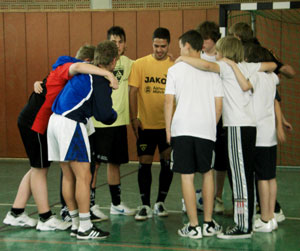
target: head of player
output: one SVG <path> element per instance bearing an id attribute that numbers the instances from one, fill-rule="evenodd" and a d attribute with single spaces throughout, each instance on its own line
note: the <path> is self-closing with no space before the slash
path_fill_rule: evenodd
<path id="1" fill-rule="evenodd" d="M 179 38 L 180 55 L 183 56 L 188 56 L 195 57 L 199 58 L 201 50 L 202 50 L 203 42 L 203 40 L 200 34 L 200 33 L 195 30 L 190 30 L 181 35 Z"/>
<path id="2" fill-rule="evenodd" d="M 116 43 L 111 41 L 105 40 L 107 41 L 100 42 L 97 46 L 95 50 L 93 64 L 99 67 L 107 70 L 112 72 L 115 67 L 118 56 L 118 49 Z"/>
<path id="3" fill-rule="evenodd" d="M 242 41 L 242 43 L 250 41 L 253 39 L 253 32 L 249 24 L 242 22 L 238 22 L 231 26 L 228 31 L 229 33 L 229 35 L 236 37 Z"/>
<path id="4" fill-rule="evenodd" d="M 157 60 L 164 60 L 168 57 L 168 53 L 170 41 L 170 34 L 169 30 L 165 28 L 159 27 L 154 32 L 152 37 L 153 57 Z"/>
<path id="5" fill-rule="evenodd" d="M 244 44 L 244 49 L 245 61 L 250 63 L 267 62 L 273 62 L 273 58 L 269 50 L 259 45 L 252 42 L 249 42 Z"/>
<path id="6" fill-rule="evenodd" d="M 75 59 L 79 59 L 86 62 L 91 63 L 92 63 L 94 56 L 95 48 L 96 48 L 95 46 L 86 44 L 86 45 L 81 46 L 77 52 L 75 57 L 77 58 Z"/>
<path id="7" fill-rule="evenodd" d="M 215 52 L 215 48 L 216 42 L 220 39 L 221 35 L 220 30 L 219 32 L 219 27 L 216 23 L 208 21 L 206 21 L 197 26 L 196 31 L 198 31 L 201 35 L 203 39 L 203 44 L 202 51 L 208 54 L 209 55 L 213 55 Z"/>
<path id="8" fill-rule="evenodd" d="M 222 38 L 217 41 L 216 45 L 217 57 L 216 55 L 217 60 L 219 60 L 224 57 L 225 57 L 232 60 L 236 63 L 238 63 L 244 61 L 244 52 L 242 42 L 237 38 L 233 36 L 227 36 Z"/>
<path id="9" fill-rule="evenodd" d="M 107 32 L 107 40 L 115 42 L 116 46 L 117 44 L 118 52 L 118 57 L 119 57 L 125 53 L 126 47 L 126 36 L 125 32 L 123 28 L 119 26 L 112 26 Z"/>

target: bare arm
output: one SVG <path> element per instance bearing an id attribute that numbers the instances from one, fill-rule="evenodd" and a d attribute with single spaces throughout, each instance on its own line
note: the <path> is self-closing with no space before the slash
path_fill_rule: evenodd
<path id="1" fill-rule="evenodd" d="M 233 70 L 237 80 L 242 90 L 245 91 L 251 90 L 253 93 L 253 87 L 248 78 L 247 80 L 240 70 L 235 62 L 227 58 L 222 58 L 222 60 L 232 67 Z"/>
<path id="2" fill-rule="evenodd" d="M 213 62 L 210 62 L 200 58 L 191 57 L 187 56 L 181 56 L 176 59 L 176 63 L 181 61 L 186 63 L 192 66 L 201 70 L 214 72 L 218 73 L 220 72 L 220 68 L 218 64 Z"/>
<path id="3" fill-rule="evenodd" d="M 131 123 L 133 130 L 133 131 L 137 139 L 138 137 L 138 130 L 139 126 L 141 129 L 142 127 L 141 121 L 137 118 L 138 109 L 137 98 L 138 88 L 136 87 L 130 86 L 129 93 L 129 99 L 130 115 Z"/>
<path id="4" fill-rule="evenodd" d="M 260 72 L 272 72 L 276 69 L 277 65 L 276 63 L 272 62 L 263 62 L 262 61 L 261 66 L 259 69 Z"/>
<path id="5" fill-rule="evenodd" d="M 118 89 L 118 80 L 114 77 L 113 73 L 107 70 L 103 69 L 91 64 L 83 63 L 77 62 L 79 63 L 73 63 L 69 68 L 69 75 L 72 76 L 73 76 L 80 73 L 83 74 L 92 74 L 107 77 L 107 78 L 110 82 L 110 87 L 112 87 L 114 89 Z"/>
<path id="6" fill-rule="evenodd" d="M 283 65 L 279 70 L 280 73 L 285 76 L 285 77 L 290 79 L 294 77 L 296 73 L 295 72 L 295 71 L 292 66 L 288 65 Z"/>
<path id="7" fill-rule="evenodd" d="M 280 143 L 282 143 L 286 141 L 286 136 L 283 127 L 282 118 L 282 114 L 279 102 L 276 100 L 275 99 L 274 106 L 276 118 L 276 126 L 277 138 Z"/>
<path id="8" fill-rule="evenodd" d="M 173 113 L 174 95 L 168 94 L 165 95 L 164 113 L 166 127 L 166 131 L 167 143 L 169 143 L 170 145 L 171 137 L 171 124 Z"/>
<path id="9" fill-rule="evenodd" d="M 221 97 L 215 97 L 215 101 L 216 117 L 216 125 L 219 121 L 222 113 L 222 104 L 223 98 Z"/>

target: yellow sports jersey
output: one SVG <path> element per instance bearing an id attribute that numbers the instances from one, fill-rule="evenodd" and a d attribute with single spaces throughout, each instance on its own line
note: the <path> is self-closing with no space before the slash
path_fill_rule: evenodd
<path id="1" fill-rule="evenodd" d="M 113 109 L 117 112 L 118 116 L 116 121 L 111 125 L 104 125 L 103 123 L 99 122 L 93 118 L 93 122 L 95 127 L 99 128 L 100 127 L 113 127 L 118 126 L 125 125 L 129 124 L 129 108 L 128 85 L 128 79 L 131 69 L 132 65 L 134 61 L 125 56 L 121 56 L 117 62 L 113 72 L 116 78 L 118 79 L 119 83 L 119 87 L 117 90 L 113 90 L 111 97 L 112 97 L 113 105 Z"/>
<path id="2" fill-rule="evenodd" d="M 164 95 L 167 76 L 168 69 L 175 63 L 169 59 L 169 57 L 165 60 L 156 60 L 152 55 L 148 55 L 135 61 L 132 66 L 132 70 L 129 79 L 129 85 L 133 86 L 138 88 L 138 117 L 141 121 L 144 129 L 161 129 L 165 128 L 164 111 L 164 101 L 165 95 Z"/>

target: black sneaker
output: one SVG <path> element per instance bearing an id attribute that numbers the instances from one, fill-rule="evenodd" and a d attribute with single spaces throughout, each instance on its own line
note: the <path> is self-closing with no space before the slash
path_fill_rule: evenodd
<path id="1" fill-rule="evenodd" d="M 85 240 L 90 239 L 104 239 L 108 237 L 109 236 L 109 232 L 102 231 L 101 229 L 96 227 L 97 226 L 91 226 L 93 227 L 84 232 L 82 232 L 78 231 L 77 235 L 77 239 L 81 239 Z"/>
<path id="2" fill-rule="evenodd" d="M 78 229 L 71 229 L 70 236 L 72 237 L 76 237 L 78 233 Z"/>
<path id="3" fill-rule="evenodd" d="M 223 233 L 218 234 L 217 237 L 223 239 L 242 239 L 251 238 L 252 236 L 252 232 L 247 232 L 245 233 L 244 231 L 240 230 L 238 226 L 236 225 L 237 226 L 229 227 L 228 227 L 226 231 Z"/>
<path id="4" fill-rule="evenodd" d="M 71 217 L 69 213 L 68 207 L 66 206 L 65 206 L 61 209 L 60 213 L 62 220 L 66 222 L 70 222 L 72 221 Z"/>

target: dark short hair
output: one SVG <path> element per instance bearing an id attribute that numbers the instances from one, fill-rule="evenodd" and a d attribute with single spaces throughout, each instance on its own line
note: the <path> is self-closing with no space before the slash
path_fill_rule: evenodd
<path id="1" fill-rule="evenodd" d="M 157 28 L 153 33 L 152 40 L 154 40 L 156 38 L 162 39 L 166 39 L 169 45 L 170 41 L 170 33 L 168 29 L 161 27 Z"/>
<path id="2" fill-rule="evenodd" d="M 244 43 L 243 48 L 244 46 L 244 50 L 245 60 L 248 62 L 256 63 L 259 62 L 272 62 L 274 61 L 270 51 L 267 49 L 258 44 L 256 44 L 252 42 L 247 42 L 249 43 Z"/>
<path id="3" fill-rule="evenodd" d="M 107 40 L 104 41 L 99 43 L 97 46 L 95 50 L 94 59 L 93 63 L 98 66 L 100 64 L 106 66 L 110 64 L 114 59 L 115 58 L 117 58 L 118 54 L 118 49 L 115 43 L 111 41 Z"/>
<path id="4" fill-rule="evenodd" d="M 123 38 L 124 42 L 126 42 L 126 36 L 125 32 L 123 28 L 119 26 L 112 26 L 107 32 L 107 39 L 110 40 L 110 37 L 113 35 L 120 36 L 118 37 Z"/>
<path id="5" fill-rule="evenodd" d="M 202 49 L 203 44 L 203 40 L 201 34 L 195 30 L 189 30 L 180 36 L 179 39 L 181 41 L 182 45 L 186 45 L 184 44 L 189 43 L 193 49 L 197 51 L 201 51 Z"/>
<path id="6" fill-rule="evenodd" d="M 197 26 L 196 30 L 199 32 L 204 40 L 207 39 L 212 39 L 215 43 L 220 39 L 221 35 L 220 31 L 219 30 L 219 26 L 214 22 L 206 21 Z"/>

